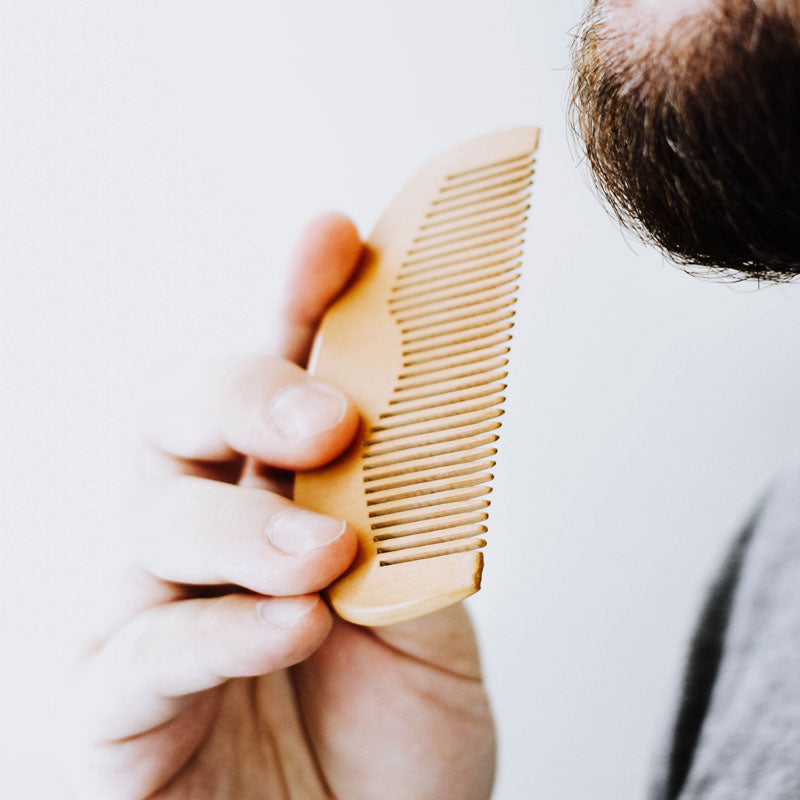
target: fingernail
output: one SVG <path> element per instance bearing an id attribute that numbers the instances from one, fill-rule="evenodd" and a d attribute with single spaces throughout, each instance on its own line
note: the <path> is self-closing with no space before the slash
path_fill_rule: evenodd
<path id="1" fill-rule="evenodd" d="M 273 401 L 271 408 L 271 420 L 274 426 L 284 438 L 295 441 L 318 435 L 334 427 L 344 418 L 347 408 L 347 400 L 342 393 L 317 381 L 309 380 L 303 383 L 290 386 L 279 393 Z"/>
<path id="2" fill-rule="evenodd" d="M 318 601 L 317 596 L 302 597 L 278 598 L 271 598 L 259 601 L 258 606 L 258 612 L 263 619 L 269 623 L 284 628 L 290 628 L 297 624 L 308 614 Z"/>
<path id="3" fill-rule="evenodd" d="M 346 525 L 345 521 L 333 518 L 302 509 L 290 509 L 278 515 L 271 523 L 268 534 L 270 540 L 274 547 L 288 555 L 303 555 L 315 549 L 329 544 L 343 534 Z"/>

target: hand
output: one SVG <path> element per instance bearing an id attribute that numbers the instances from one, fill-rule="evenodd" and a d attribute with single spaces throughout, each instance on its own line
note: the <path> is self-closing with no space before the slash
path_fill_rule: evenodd
<path id="1" fill-rule="evenodd" d="M 330 213 L 310 224 L 294 256 L 280 350 L 293 362 L 266 355 L 169 372 L 161 379 L 151 401 L 145 429 L 154 473 L 126 520 L 133 551 L 127 584 L 119 586 L 117 613 L 107 635 L 82 659 L 74 689 L 65 745 L 78 797 L 107 800 L 186 799 L 250 800 L 338 798 L 342 800 L 471 800 L 490 796 L 494 769 L 494 732 L 470 623 L 461 605 L 397 626 L 369 630 L 335 619 L 318 594 L 348 567 L 356 551 L 355 534 L 345 523 L 298 508 L 287 497 L 288 471 L 318 467 L 347 447 L 357 427 L 357 409 L 337 390 L 315 381 L 301 369 L 319 318 L 350 276 L 362 247 L 349 220 Z"/>

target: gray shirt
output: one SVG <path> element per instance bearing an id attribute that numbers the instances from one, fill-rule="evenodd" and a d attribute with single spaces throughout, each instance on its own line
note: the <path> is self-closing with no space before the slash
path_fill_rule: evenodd
<path id="1" fill-rule="evenodd" d="M 786 472 L 772 488 L 761 507 L 736 540 L 710 592 L 691 643 L 679 697 L 661 757 L 657 761 L 650 800 L 800 800 L 800 464 Z"/>

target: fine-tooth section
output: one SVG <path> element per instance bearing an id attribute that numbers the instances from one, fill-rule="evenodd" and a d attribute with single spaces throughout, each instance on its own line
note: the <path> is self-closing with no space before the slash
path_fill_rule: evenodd
<path id="1" fill-rule="evenodd" d="M 523 226 L 517 225 L 500 231 L 485 233 L 474 237 L 472 241 L 464 242 L 458 242 L 429 250 L 407 259 L 402 266 L 402 270 L 407 274 L 416 274 L 429 271 L 464 261 L 470 261 L 485 255 L 491 255 L 513 246 L 519 247 L 522 243 Z"/>
<path id="2" fill-rule="evenodd" d="M 505 235 L 518 234 L 524 232 L 524 225 L 525 217 L 500 224 L 496 224 L 492 226 L 477 226 L 472 230 L 462 232 L 457 235 L 453 235 L 440 241 L 427 242 L 426 244 L 408 250 L 408 256 L 417 256 L 421 254 L 428 256 L 436 255 L 438 251 L 451 249 L 450 252 L 462 252 L 466 249 L 471 249 L 473 245 L 478 245 L 485 240 L 492 241 L 499 237 L 505 238 Z M 469 242 L 469 248 L 463 247 Z"/>
<path id="3" fill-rule="evenodd" d="M 448 215 L 452 212 L 471 211 L 481 212 L 486 210 L 481 206 L 507 201 L 512 198 L 516 199 L 520 192 L 530 187 L 532 181 L 522 181 L 518 186 L 500 186 L 489 192 L 473 194 L 456 198 L 452 198 L 447 202 L 433 208 L 427 215 L 427 219 L 440 218 L 444 215 Z"/>
<path id="4" fill-rule="evenodd" d="M 447 555 L 483 546 L 486 527 L 472 517 L 466 522 L 461 519 L 469 503 L 487 504 L 494 446 L 504 398 L 508 342 L 513 324 L 516 283 L 519 278 L 534 159 L 528 154 L 448 176 L 432 198 L 425 219 L 401 263 L 388 298 L 390 311 L 401 330 L 403 365 L 387 407 L 370 428 L 363 449 L 365 496 L 382 566 Z"/>
<path id="5" fill-rule="evenodd" d="M 462 257 L 448 257 L 443 260 L 431 260 L 405 268 L 399 273 L 395 287 L 390 299 L 394 300 L 400 294 L 414 286 L 424 286 L 456 276 L 465 276 L 475 272 L 508 264 L 519 260 L 522 254 L 522 238 L 504 240 L 499 245 L 495 243 L 479 249 L 473 249 Z"/>
<path id="6" fill-rule="evenodd" d="M 493 303 L 485 303 L 477 310 L 473 307 L 465 309 L 457 309 L 427 316 L 424 322 L 416 322 L 401 328 L 401 333 L 409 334 L 442 324 L 471 319 L 478 314 L 489 313 L 513 306 L 516 302 L 516 298 L 510 297 L 501 299 Z"/>
<path id="7" fill-rule="evenodd" d="M 477 337 L 464 337 L 464 344 L 450 346 L 445 352 L 424 352 L 420 354 L 410 354 L 403 363 L 403 367 L 413 367 L 428 364 L 434 361 L 438 362 L 456 355 L 470 354 L 479 346 L 483 348 L 495 346 L 510 341 L 512 335 L 500 332 L 489 338 L 481 339 Z"/>
<path id="8" fill-rule="evenodd" d="M 440 196 L 431 203 L 436 210 L 449 207 L 467 199 L 478 198 L 478 200 L 487 193 L 496 193 L 501 190 L 508 191 L 522 191 L 531 185 L 530 175 L 532 175 L 532 170 L 527 173 L 511 179 L 500 178 L 483 182 L 476 186 L 469 186 L 462 190 L 449 195 Z"/>
<path id="9" fill-rule="evenodd" d="M 414 239 L 415 247 L 408 251 L 413 254 L 423 248 L 439 244 L 441 240 L 449 242 L 461 240 L 461 237 L 469 237 L 475 234 L 484 234 L 496 228 L 510 225 L 523 224 L 527 219 L 527 213 L 531 207 L 527 204 L 513 204 L 506 209 L 502 208 L 461 221 L 456 220 L 449 225 L 438 225 L 428 232 L 422 233 Z"/>
<path id="10" fill-rule="evenodd" d="M 392 294 L 392 299 L 401 295 L 420 290 L 426 291 L 437 286 L 441 283 L 457 278 L 463 281 L 469 278 L 476 273 L 484 275 L 491 271 L 502 271 L 517 268 L 521 265 L 520 257 L 521 249 L 514 252 L 507 252 L 466 263 L 462 263 L 419 274 L 401 274 Z"/>
<path id="11" fill-rule="evenodd" d="M 445 185 L 440 188 L 439 192 L 442 194 L 467 186 L 477 184 L 487 180 L 494 179 L 505 176 L 518 176 L 519 172 L 523 172 L 527 175 L 533 175 L 534 158 L 524 159 L 522 163 L 517 162 L 497 167 L 491 172 L 485 172 L 448 180 Z"/>
<path id="12" fill-rule="evenodd" d="M 451 271 L 429 277 L 423 280 L 411 282 L 398 288 L 402 291 L 398 291 L 391 299 L 396 302 L 423 296 L 443 290 L 457 288 L 473 281 L 494 279 L 506 276 L 518 269 L 520 265 L 519 260 L 509 259 L 502 259 L 466 269 L 458 273 Z"/>
<path id="13" fill-rule="evenodd" d="M 476 237 L 477 242 L 465 246 L 460 242 L 423 253 L 405 263 L 401 276 L 406 277 L 431 276 L 440 277 L 444 269 L 455 265 L 466 266 L 482 258 L 499 257 L 509 258 L 508 249 L 517 248 L 520 252 L 524 241 L 520 234 L 520 225 L 509 229 Z"/>
<path id="14" fill-rule="evenodd" d="M 493 214 L 504 213 L 513 213 L 520 209 L 527 211 L 530 207 L 527 203 L 514 197 L 512 192 L 511 196 L 480 207 L 447 214 L 441 211 L 433 219 L 429 213 L 424 221 L 419 227 L 422 236 L 436 235 L 448 226 L 458 223 L 468 226 L 483 218 Z"/>
<path id="15" fill-rule="evenodd" d="M 462 292 L 459 296 L 443 298 L 437 303 L 421 310 L 419 306 L 408 310 L 413 313 L 398 313 L 397 320 L 401 323 L 413 322 L 415 323 L 428 320 L 432 317 L 453 312 L 485 308 L 486 304 L 504 299 L 509 300 L 516 290 L 518 286 L 505 284 L 501 288 L 490 290 L 482 289 L 469 292 Z"/>
<path id="16" fill-rule="evenodd" d="M 408 337 L 407 343 L 415 345 L 419 343 L 437 341 L 442 337 L 471 331 L 474 327 L 467 321 L 456 325 L 441 323 L 429 326 L 429 330 L 418 335 Z M 479 320 L 478 324 L 483 325 L 499 324 L 510 320 L 515 315 L 515 311 L 504 308 L 499 311 L 476 312 L 475 317 Z"/>
<path id="17" fill-rule="evenodd" d="M 427 545 L 436 544 L 463 539 L 468 539 L 485 534 L 488 530 L 485 525 L 470 525 L 468 526 L 457 526 L 448 529 L 441 534 L 433 533 L 402 537 L 402 541 L 396 542 L 390 539 L 376 540 L 379 544 L 376 549 L 378 554 L 396 552 L 402 550 L 407 550 Z"/>
<path id="18" fill-rule="evenodd" d="M 434 351 L 446 350 L 445 355 L 454 352 L 454 346 L 468 342 L 478 341 L 489 335 L 499 334 L 504 331 L 509 330 L 513 327 L 513 322 L 506 320 L 499 320 L 493 324 L 487 325 L 485 334 L 469 330 L 447 334 L 439 334 L 428 340 L 416 340 L 413 346 L 403 351 L 403 357 L 409 357 L 424 354 L 430 354 Z"/>
<path id="19" fill-rule="evenodd" d="M 472 176 L 485 173 L 491 170 L 518 163 L 527 159 L 532 159 L 532 153 L 524 153 L 467 169 L 450 173 L 446 177 L 447 183 L 456 182 L 460 179 L 468 175 Z"/>
<path id="20" fill-rule="evenodd" d="M 352 280 L 323 316 L 309 361 L 309 372 L 348 393 L 362 414 L 358 432 L 350 448 L 324 467 L 297 473 L 294 498 L 300 505 L 349 522 L 359 539 L 353 565 L 326 591 L 333 609 L 348 621 L 367 626 L 401 622 L 458 602 L 480 588 L 492 490 L 507 388 L 509 355 L 516 314 L 516 294 L 522 271 L 538 139 L 538 129 L 527 127 L 492 134 L 461 145 L 425 166 L 396 197 L 373 229 Z"/>

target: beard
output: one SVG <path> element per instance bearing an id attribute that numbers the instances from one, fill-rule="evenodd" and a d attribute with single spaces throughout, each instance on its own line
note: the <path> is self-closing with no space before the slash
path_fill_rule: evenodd
<path id="1" fill-rule="evenodd" d="M 613 214 L 627 227 L 682 265 L 708 267 L 715 275 L 785 281 L 800 273 L 800 23 L 800 3 L 756 4 L 755 0 L 714 0 L 659 27 L 640 13 L 619 14 L 614 6 L 595 1 L 587 11 L 572 49 L 571 120 L 596 186 Z"/>

